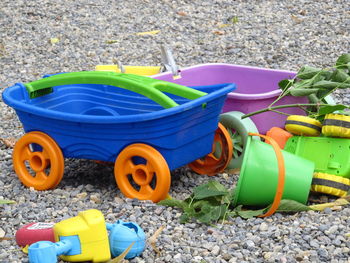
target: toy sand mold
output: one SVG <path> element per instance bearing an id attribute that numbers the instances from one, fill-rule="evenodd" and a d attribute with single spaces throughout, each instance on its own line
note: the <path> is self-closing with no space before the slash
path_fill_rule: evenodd
<path id="1" fill-rule="evenodd" d="M 278 144 L 268 137 L 256 134 L 250 134 L 262 137 L 270 141 L 271 145 L 257 140 L 252 140 L 251 136 L 248 137 L 246 148 L 244 155 L 240 176 L 238 181 L 234 199 L 234 205 L 265 206 L 278 202 L 282 199 L 288 199 L 297 201 L 304 204 L 307 202 L 314 170 L 314 163 L 310 161 L 282 150 L 278 146 Z"/>

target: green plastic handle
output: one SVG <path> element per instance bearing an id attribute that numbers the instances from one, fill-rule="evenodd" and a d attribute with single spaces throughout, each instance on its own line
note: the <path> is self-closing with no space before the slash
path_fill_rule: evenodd
<path id="1" fill-rule="evenodd" d="M 111 72 L 95 71 L 83 71 L 81 72 L 76 72 L 59 74 L 24 84 L 29 94 L 29 98 L 34 98 L 48 94 L 52 92 L 52 87 L 61 85 L 84 84 L 97 84 L 114 86 L 126 89 L 143 95 L 154 101 L 165 108 L 169 108 L 177 106 L 179 105 L 165 94 L 162 92 L 165 92 L 189 99 L 193 100 L 208 94 L 203 92 L 187 87 L 173 83 L 137 75 Z"/>

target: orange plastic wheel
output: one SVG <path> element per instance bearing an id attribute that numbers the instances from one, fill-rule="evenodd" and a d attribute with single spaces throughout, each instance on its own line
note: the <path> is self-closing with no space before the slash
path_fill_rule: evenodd
<path id="1" fill-rule="evenodd" d="M 13 163 L 14 169 L 21 182 L 28 187 L 32 187 L 37 190 L 44 190 L 51 189 L 57 186 L 63 177 L 64 171 L 64 157 L 59 147 L 53 139 L 45 133 L 34 131 L 26 134 L 19 139 L 16 144 L 13 151 Z"/>
<path id="2" fill-rule="evenodd" d="M 121 191 L 126 197 L 139 199 L 142 200 L 151 200 L 155 202 L 161 201 L 167 197 L 170 188 L 171 180 L 171 175 L 167 163 L 162 155 L 155 149 L 148 145 L 139 143 L 130 145 L 121 151 L 116 160 L 114 170 L 115 177 L 117 184 Z"/>
<path id="3" fill-rule="evenodd" d="M 226 168 L 230 161 L 233 153 L 233 147 L 231 139 L 229 134 L 225 127 L 220 123 L 216 131 L 215 130 L 214 140 L 212 148 L 212 152 L 204 157 L 190 163 L 189 166 L 192 170 L 199 174 L 206 174 L 210 176 L 220 173 Z"/>

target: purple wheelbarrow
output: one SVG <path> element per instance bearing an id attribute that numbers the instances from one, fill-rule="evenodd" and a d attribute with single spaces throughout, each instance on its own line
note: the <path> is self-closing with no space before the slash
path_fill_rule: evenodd
<path id="1" fill-rule="evenodd" d="M 277 99 L 281 92 L 278 85 L 281 80 L 294 78 L 296 72 L 237 65 L 229 64 L 214 63 L 212 64 L 202 64 L 181 69 L 181 78 L 174 79 L 172 73 L 167 72 L 155 75 L 152 77 L 187 86 L 197 86 L 212 85 L 222 83 L 235 83 L 237 88 L 234 92 L 229 93 L 225 102 L 223 109 L 223 113 L 220 117 L 220 122 L 231 132 L 234 148 L 233 157 L 228 168 L 232 169 L 240 167 L 242 160 L 242 155 L 249 132 L 258 132 L 264 135 L 271 127 L 283 127 L 287 116 L 271 111 L 258 114 L 249 118 L 241 119 L 242 115 L 266 108 Z M 307 97 L 300 97 L 286 96 L 279 100 L 274 106 L 281 105 L 304 103 L 308 103 Z M 279 109 L 282 112 L 293 115 L 306 115 L 302 109 L 296 107 Z M 330 104 L 331 97 L 328 102 Z"/>
<path id="2" fill-rule="evenodd" d="M 296 72 L 244 66 L 227 64 L 203 64 L 181 69 L 181 78 L 174 80 L 171 73 L 164 73 L 153 76 L 155 78 L 172 82 L 188 86 L 200 86 L 234 82 L 238 88 L 233 92 L 229 93 L 223 108 L 223 112 L 238 111 L 245 114 L 259 110 L 267 107 L 278 97 L 281 92 L 278 86 L 278 82 L 284 79 L 289 79 L 295 76 Z M 265 112 L 251 117 L 259 132 L 264 134 L 272 127 L 284 127 L 286 116 L 273 112 Z M 299 103 L 307 103 L 307 98 L 303 97 L 286 96 L 279 101 L 274 105 L 281 105 Z M 304 115 L 304 111 L 298 108 L 287 108 L 279 110 L 288 114 L 299 114 Z"/>

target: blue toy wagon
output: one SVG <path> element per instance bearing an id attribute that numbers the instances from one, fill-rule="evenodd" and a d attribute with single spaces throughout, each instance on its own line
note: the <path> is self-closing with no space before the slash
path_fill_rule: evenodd
<path id="1" fill-rule="evenodd" d="M 24 185 L 40 190 L 52 189 L 58 185 L 64 175 L 64 158 L 76 158 L 115 162 L 114 173 L 117 184 L 123 194 L 128 197 L 157 202 L 166 197 L 170 187 L 170 171 L 189 163 L 191 168 L 197 172 L 211 175 L 222 171 L 227 165 L 232 154 L 232 144 L 228 134 L 224 127 L 217 123 L 227 94 L 236 88 L 234 84 L 227 84 L 199 87 L 195 89 L 168 82 L 135 75 L 109 72 L 84 72 L 64 73 L 50 76 L 25 84 L 18 83 L 6 89 L 2 94 L 4 102 L 14 108 L 26 132 L 16 143 L 13 153 L 13 164 L 16 173 Z M 221 148 L 215 151 L 217 145 Z"/>

